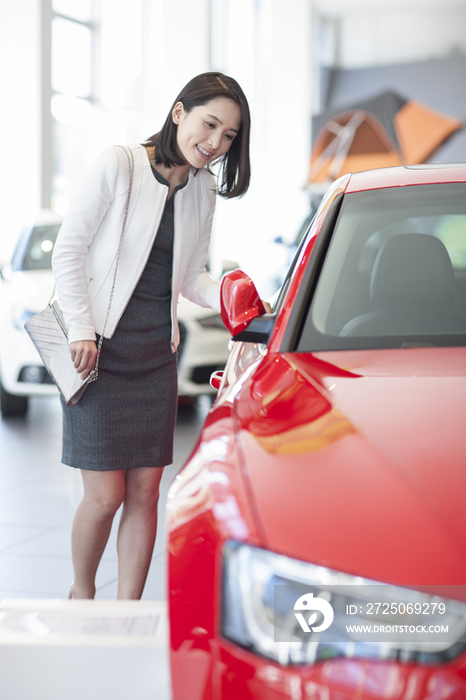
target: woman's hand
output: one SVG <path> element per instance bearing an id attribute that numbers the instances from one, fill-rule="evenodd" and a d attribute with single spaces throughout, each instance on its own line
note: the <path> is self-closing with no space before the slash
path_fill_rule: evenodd
<path id="1" fill-rule="evenodd" d="M 82 341 L 72 342 L 69 347 L 70 348 L 71 358 L 78 373 L 81 373 L 81 379 L 86 379 L 92 369 L 94 368 L 97 354 L 97 347 L 95 341 L 86 340 Z"/>

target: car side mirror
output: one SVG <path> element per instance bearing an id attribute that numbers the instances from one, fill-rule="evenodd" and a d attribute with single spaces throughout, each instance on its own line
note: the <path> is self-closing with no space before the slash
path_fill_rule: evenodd
<path id="1" fill-rule="evenodd" d="M 265 309 L 252 279 L 243 271 L 238 269 L 226 274 L 222 281 L 220 293 L 221 305 L 221 316 L 224 324 L 235 340 L 243 340 L 248 342 L 267 343 L 274 325 L 274 314 L 265 314 Z"/>

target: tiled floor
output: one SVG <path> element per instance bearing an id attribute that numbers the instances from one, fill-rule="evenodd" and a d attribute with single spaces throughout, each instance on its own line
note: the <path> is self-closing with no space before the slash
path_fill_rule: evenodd
<path id="1" fill-rule="evenodd" d="M 11 419 L 0 421 L 0 601 L 4 598 L 65 598 L 73 576 L 70 549 L 70 534 L 73 515 L 82 493 L 80 472 L 60 464 L 61 436 L 61 418 L 58 398 L 45 398 L 32 400 L 30 411 L 25 419 Z M 165 501 L 168 488 L 192 449 L 210 404 L 205 398 L 194 411 L 181 411 L 178 418 L 175 439 L 175 463 L 165 470 L 162 481 L 159 511 L 159 529 L 152 564 L 143 598 L 150 600 L 164 600 L 166 591 L 165 576 L 166 571 L 165 514 Z M 97 599 L 115 599 L 117 584 L 116 536 L 118 515 L 99 569 L 97 579 Z"/>

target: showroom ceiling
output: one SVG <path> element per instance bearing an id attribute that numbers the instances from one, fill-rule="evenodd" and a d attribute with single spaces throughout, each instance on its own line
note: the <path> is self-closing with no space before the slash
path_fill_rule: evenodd
<path id="1" fill-rule="evenodd" d="M 403 12 L 430 11 L 435 10 L 444 11 L 450 9 L 465 9 L 465 0 L 378 0 L 374 4 L 374 0 L 354 0 L 350 3 L 345 0 L 314 0 L 314 6 L 317 11 L 323 15 L 328 16 L 340 15 L 341 16 L 358 13 L 373 14 L 379 14 L 387 11 L 394 12 L 402 11 Z"/>

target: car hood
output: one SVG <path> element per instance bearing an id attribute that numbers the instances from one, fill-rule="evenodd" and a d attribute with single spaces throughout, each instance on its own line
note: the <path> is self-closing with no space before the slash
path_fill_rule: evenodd
<path id="1" fill-rule="evenodd" d="M 369 578 L 409 585 L 466 583 L 466 348 L 415 348 L 409 349 L 268 355 L 248 381 L 244 383 L 235 403 L 238 445 L 244 473 L 251 492 L 251 502 L 265 546 L 280 553 Z"/>

